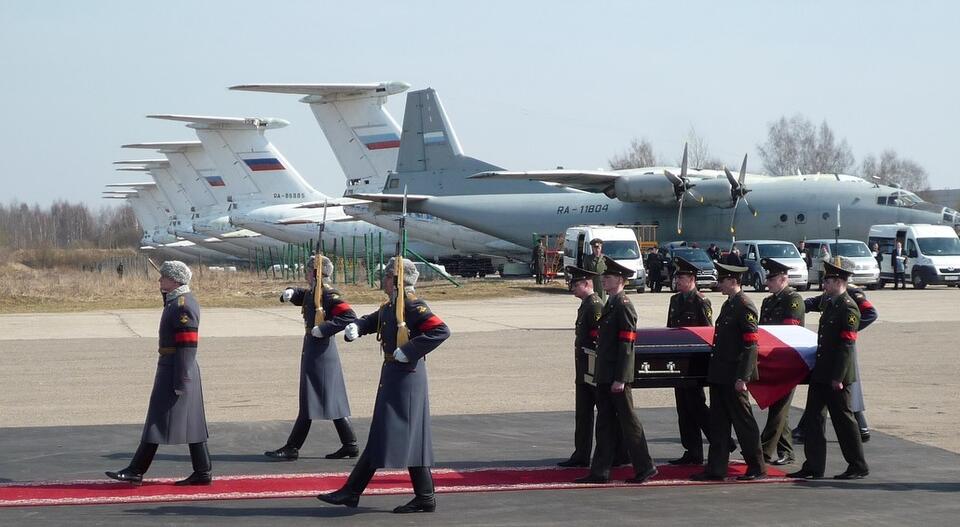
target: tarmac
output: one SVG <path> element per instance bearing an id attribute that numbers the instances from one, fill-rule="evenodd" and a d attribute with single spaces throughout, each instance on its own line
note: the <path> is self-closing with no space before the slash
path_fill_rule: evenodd
<path id="1" fill-rule="evenodd" d="M 957 340 L 960 290 L 931 287 L 922 291 L 867 291 L 881 319 L 859 335 L 858 346 L 872 440 L 864 446 L 872 475 L 854 483 L 826 480 L 807 483 L 488 492 L 440 495 L 437 513 L 400 517 L 388 513 L 407 496 L 365 496 L 356 510 L 324 505 L 311 498 L 12 508 L 0 509 L 0 525 L 303 525 L 322 519 L 344 525 L 454 525 L 576 525 L 612 522 L 782 524 L 954 525 L 960 509 L 960 439 L 956 432 L 960 417 L 960 347 Z M 0 483 L 49 480 L 100 479 L 103 472 L 124 467 L 137 444 L 155 367 L 158 309 L 0 316 Z M 432 309 L 451 326 L 454 335 L 428 358 L 434 443 L 438 466 L 457 468 L 495 466 L 548 466 L 572 452 L 573 418 L 572 326 L 578 301 L 568 295 L 532 293 L 524 297 L 470 301 L 430 301 Z M 203 309 L 199 357 L 216 475 L 332 472 L 349 470 L 353 462 L 321 459 L 337 446 L 332 424 L 315 423 L 299 462 L 271 463 L 261 452 L 281 446 L 296 413 L 299 344 L 303 330 L 297 308 L 282 305 L 267 309 Z M 377 341 L 368 338 L 339 345 L 359 437 L 365 438 L 379 371 Z M 680 455 L 672 390 L 635 390 L 634 398 L 657 462 Z M 186 447 L 162 447 L 148 477 L 179 477 L 190 472 Z M 640 315 L 639 327 L 663 326 L 669 294 L 630 294 Z M 837 445 L 828 446 L 828 476 L 845 469 Z M 803 407 L 805 389 L 801 386 L 793 404 Z M 806 327 L 816 329 L 817 314 L 808 314 Z M 717 312 L 724 298 L 708 293 Z M 377 306 L 354 306 L 361 315 Z M 750 293 L 759 306 L 762 293 Z M 766 412 L 754 411 L 761 423 Z"/>

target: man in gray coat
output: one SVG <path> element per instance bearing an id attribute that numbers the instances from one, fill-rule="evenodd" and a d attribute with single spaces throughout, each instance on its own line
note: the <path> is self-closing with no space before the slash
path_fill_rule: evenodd
<path id="1" fill-rule="evenodd" d="M 181 261 L 166 261 L 160 267 L 159 286 L 165 300 L 159 328 L 159 359 L 140 444 L 129 465 L 118 472 L 107 471 L 106 475 L 111 478 L 140 485 L 144 474 L 150 466 L 159 444 L 188 444 L 194 472 L 187 478 L 176 482 L 175 485 L 210 485 L 212 466 L 207 446 L 208 431 L 205 417 L 200 372 L 196 359 L 198 342 L 199 306 L 189 287 L 192 274 L 188 266 Z"/>
<path id="2" fill-rule="evenodd" d="M 378 468 L 408 468 L 415 496 L 409 503 L 395 508 L 394 513 L 433 512 L 436 507 L 431 469 L 433 458 L 425 356 L 449 337 L 450 331 L 444 322 L 432 312 L 424 301 L 416 297 L 414 289 L 418 274 L 413 262 L 403 259 L 403 282 L 398 288 L 394 257 L 387 264 L 382 287 L 390 299 L 376 311 L 345 327 L 344 336 L 348 343 L 362 335 L 375 334 L 380 342 L 384 359 L 367 444 L 343 487 L 336 491 L 316 496 L 320 500 L 330 504 L 357 507 L 359 498 Z M 405 327 L 409 335 L 406 343 L 398 342 L 398 327 Z M 402 313 L 403 321 L 398 323 L 398 310 Z M 398 301 L 404 302 L 402 311 L 398 309 Z"/>
<path id="3" fill-rule="evenodd" d="M 320 255 L 321 285 L 316 284 L 316 257 L 310 257 L 306 266 L 309 288 L 287 288 L 280 297 L 280 302 L 288 302 L 301 307 L 305 330 L 301 355 L 298 415 L 287 441 L 281 448 L 263 453 L 269 458 L 291 461 L 297 459 L 314 419 L 332 420 L 341 442 L 340 450 L 324 456 L 328 459 L 354 458 L 359 454 L 356 438 L 349 419 L 350 411 L 341 364 L 336 344 L 333 337 L 356 319 L 355 313 L 339 291 L 326 282 L 333 272 L 333 264 L 329 258 Z M 317 309 L 315 297 L 317 287 L 321 287 L 321 310 Z"/>

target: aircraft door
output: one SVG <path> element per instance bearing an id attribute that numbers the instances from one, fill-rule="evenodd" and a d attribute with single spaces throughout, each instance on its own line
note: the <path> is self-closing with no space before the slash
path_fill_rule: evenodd
<path id="1" fill-rule="evenodd" d="M 904 267 L 905 276 L 912 281 L 912 268 L 918 256 L 919 256 L 916 241 L 911 237 L 904 246 L 904 251 L 908 256 L 906 264 Z"/>

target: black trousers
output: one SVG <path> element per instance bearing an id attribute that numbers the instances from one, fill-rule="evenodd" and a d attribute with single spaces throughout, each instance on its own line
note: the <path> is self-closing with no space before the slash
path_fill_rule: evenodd
<path id="1" fill-rule="evenodd" d="M 145 474 L 151 465 L 159 445 L 155 443 L 141 442 L 129 465 L 130 469 L 139 474 Z M 206 442 L 189 443 L 189 451 L 194 472 L 204 472 L 209 473 L 212 469 L 212 464 Z"/>
<path id="2" fill-rule="evenodd" d="M 617 436 L 616 423 L 620 425 L 620 437 L 629 456 L 636 474 L 641 474 L 653 468 L 653 462 L 649 452 L 642 425 L 634 412 L 631 387 L 627 385 L 622 393 L 610 393 L 611 383 L 598 384 L 596 395 L 597 401 L 596 448 L 591 464 L 591 475 L 609 480 L 610 471 L 617 449 Z"/>
<path id="3" fill-rule="evenodd" d="M 697 386 L 675 388 L 676 407 L 678 416 L 678 423 L 681 443 L 685 451 L 696 457 L 703 459 L 703 448 L 701 432 L 710 440 L 710 424 L 709 410 L 706 404 L 706 398 L 703 388 Z"/>
<path id="4" fill-rule="evenodd" d="M 357 463 L 351 472 L 343 489 L 357 496 L 362 494 L 376 472 L 376 468 L 372 467 L 365 450 L 358 459 Z M 434 497 L 435 491 L 430 467 L 418 466 L 420 467 L 408 467 L 408 471 L 414 492 L 417 497 L 428 498 Z"/>
<path id="5" fill-rule="evenodd" d="M 302 448 L 311 427 L 312 421 L 303 414 L 299 414 L 295 422 L 287 441 L 286 445 L 291 446 L 298 449 Z M 353 431 L 349 418 L 344 417 L 333 421 L 342 445 L 357 445 L 357 439 Z"/>
<path id="6" fill-rule="evenodd" d="M 905 272 L 898 272 L 900 273 L 894 272 L 894 289 L 896 289 L 899 282 L 901 287 L 905 289 Z"/>
<path id="7" fill-rule="evenodd" d="M 747 392 L 737 392 L 732 385 L 710 384 L 710 409 L 711 437 L 715 439 L 710 444 L 706 472 L 712 476 L 726 477 L 729 460 L 729 436 L 732 425 L 740 444 L 749 473 L 762 473 L 766 471 L 761 452 L 759 427 L 752 413 L 752 409 Z"/>
<path id="8" fill-rule="evenodd" d="M 574 439 L 575 449 L 571 459 L 587 463 L 591 460 L 593 446 L 594 424 L 594 412 L 596 405 L 596 389 L 592 385 L 584 383 L 577 383 L 575 387 L 575 426 Z"/>
<path id="9" fill-rule="evenodd" d="M 766 459 L 776 459 L 782 455 L 793 458 L 794 452 L 792 441 L 792 432 L 789 426 L 789 412 L 795 390 L 791 390 L 787 395 L 772 404 L 767 411 L 767 419 L 760 437 L 762 450 Z"/>
<path id="10" fill-rule="evenodd" d="M 841 390 L 834 390 L 831 385 L 819 383 L 810 383 L 808 390 L 806 406 L 808 418 L 804 441 L 805 460 L 803 470 L 816 475 L 823 475 L 826 461 L 825 415 L 828 410 L 844 458 L 852 470 L 864 471 L 868 469 L 865 459 L 857 421 L 850 408 L 850 390 L 848 385 Z"/>

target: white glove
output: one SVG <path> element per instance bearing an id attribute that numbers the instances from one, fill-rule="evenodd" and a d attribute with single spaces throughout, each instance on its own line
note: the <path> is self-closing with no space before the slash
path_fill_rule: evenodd
<path id="1" fill-rule="evenodd" d="M 393 352 L 393 356 L 396 361 L 403 363 L 408 363 L 409 359 L 403 352 L 399 347 Z"/>
<path id="2" fill-rule="evenodd" d="M 311 335 L 317 338 L 325 338 L 325 336 L 321 330 L 319 326 L 314 326 L 311 330 Z"/>
<path id="3" fill-rule="evenodd" d="M 350 323 L 345 327 L 344 332 L 344 338 L 347 342 L 351 342 L 359 337 L 359 326 L 355 323 Z"/>
<path id="4" fill-rule="evenodd" d="M 281 302 L 289 302 L 291 299 L 294 293 L 294 289 L 292 288 L 288 288 L 286 289 L 285 289 L 281 296 Z"/>

